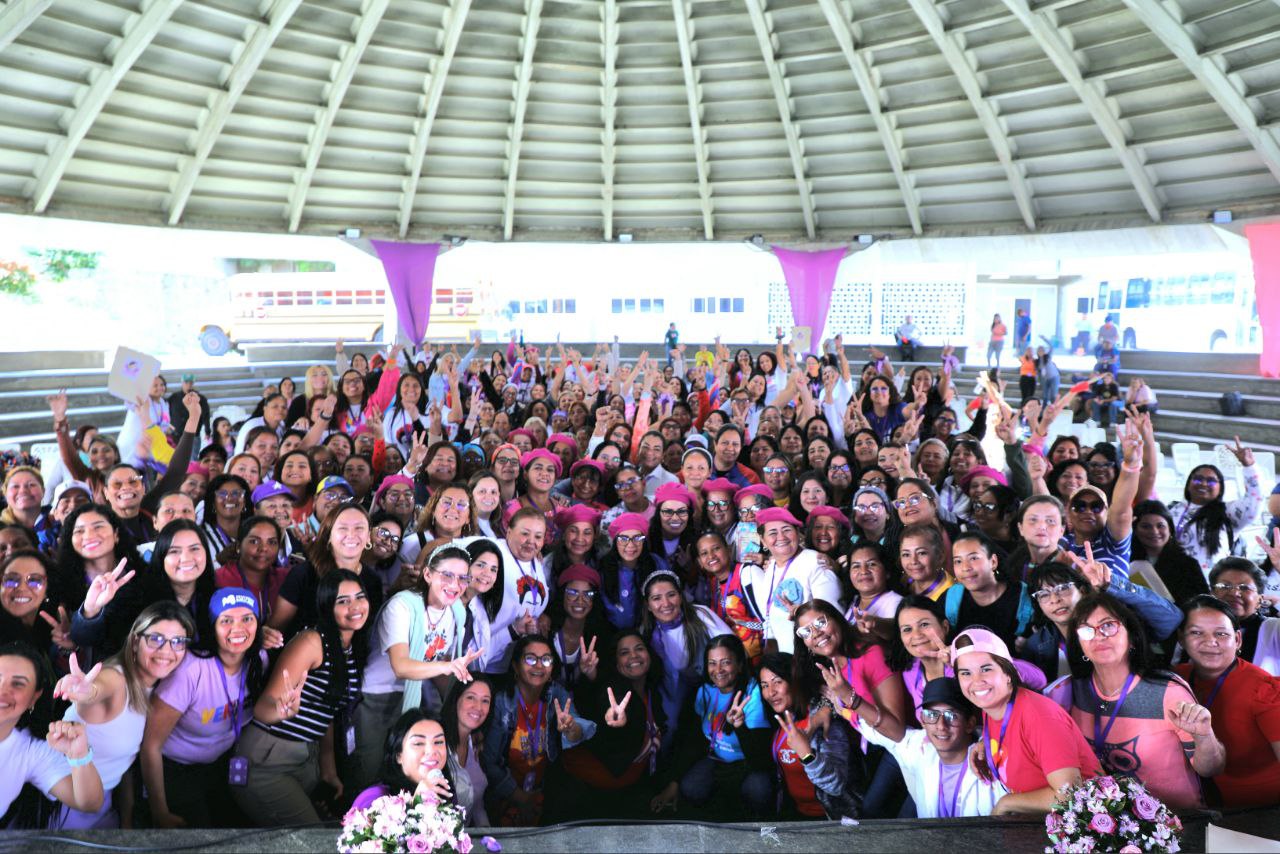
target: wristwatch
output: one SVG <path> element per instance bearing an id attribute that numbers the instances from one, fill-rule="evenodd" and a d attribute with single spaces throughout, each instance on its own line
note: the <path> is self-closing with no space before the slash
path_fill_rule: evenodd
<path id="1" fill-rule="evenodd" d="M 812 751 L 799 759 L 801 765 L 807 766 L 813 763 L 816 759 L 816 755 Z"/>

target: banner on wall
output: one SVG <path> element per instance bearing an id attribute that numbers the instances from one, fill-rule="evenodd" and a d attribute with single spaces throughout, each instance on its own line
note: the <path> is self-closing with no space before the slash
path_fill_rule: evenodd
<path id="1" fill-rule="evenodd" d="M 838 269 L 847 252 L 846 248 L 810 252 L 787 249 L 774 245 L 771 250 L 780 263 L 789 293 L 794 324 L 798 328 L 807 328 L 810 341 L 803 347 L 793 341 L 793 349 L 797 354 L 810 353 L 813 338 L 821 339 L 825 329 Z"/>
<path id="2" fill-rule="evenodd" d="M 423 341 L 430 320 L 435 266 L 442 247 L 441 243 L 402 243 L 372 239 L 371 243 L 386 272 L 388 287 L 396 309 L 399 329 L 415 346 Z"/>
<path id="3" fill-rule="evenodd" d="M 1280 223 L 1265 223 L 1245 226 L 1245 235 L 1248 241 L 1254 270 L 1255 298 L 1262 340 L 1262 351 L 1260 356 L 1259 369 L 1261 376 L 1280 377 Z"/>

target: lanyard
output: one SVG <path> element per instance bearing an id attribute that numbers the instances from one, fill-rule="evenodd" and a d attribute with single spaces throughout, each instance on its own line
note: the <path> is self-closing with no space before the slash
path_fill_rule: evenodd
<path id="1" fill-rule="evenodd" d="M 938 587 L 946 576 L 945 569 L 944 571 L 940 571 L 938 576 L 932 584 L 924 591 L 919 595 L 927 597 Z"/>
<path id="2" fill-rule="evenodd" d="M 712 693 L 708 701 L 712 714 L 710 722 L 713 738 L 717 740 L 727 733 L 728 722 L 727 713 L 733 702 L 733 694 L 725 695 L 725 704 L 723 710 L 719 706 L 719 698 Z M 720 726 L 716 728 L 715 723 L 718 718 L 721 722 Z"/>
<path id="3" fill-rule="evenodd" d="M 221 678 L 228 703 L 232 708 L 231 722 L 234 738 L 238 741 L 242 727 L 241 712 L 244 703 L 247 684 L 248 659 L 241 661 L 239 693 L 238 700 L 232 703 L 231 696 L 224 668 L 220 660 L 218 663 L 218 671 Z"/>
<path id="4" fill-rule="evenodd" d="M 1126 679 L 1121 692 L 1113 707 L 1105 728 L 1102 727 L 1100 715 L 1095 715 L 1094 724 L 1094 751 L 1101 757 L 1105 751 L 1104 747 L 1105 741 L 1118 717 L 1121 708 L 1132 686 L 1134 674 L 1130 673 Z M 1091 679 L 1090 684 L 1095 696 L 1101 704 L 1102 701 Z"/>
<path id="5" fill-rule="evenodd" d="M 1003 745 L 1008 727 L 1013 714 L 1016 697 L 1016 691 L 1008 702 L 1002 719 L 999 737 L 994 755 L 991 748 L 991 740 L 988 727 L 988 718 L 984 713 L 983 726 L 983 744 L 988 766 L 1001 782 L 1007 784 L 996 760 L 997 755 L 1002 763 L 1004 759 Z"/>
<path id="6" fill-rule="evenodd" d="M 543 701 L 539 700 L 531 717 L 521 695 L 517 688 L 517 698 L 520 717 L 525 723 L 529 735 L 528 740 L 528 748 L 525 752 L 525 758 L 531 764 L 535 762 L 541 751 L 542 745 L 542 738 L 543 718 L 545 711 L 545 705 Z"/>
<path id="7" fill-rule="evenodd" d="M 947 802 L 944 784 L 946 767 L 939 757 L 938 809 L 938 818 L 955 817 L 959 793 L 964 779 L 964 768 L 962 764 L 961 772 L 957 775 L 955 786 L 950 798 L 949 808 Z"/>
<path id="8" fill-rule="evenodd" d="M 270 602 L 271 598 L 270 593 L 270 587 L 272 575 L 272 570 L 270 567 L 265 572 L 264 577 L 262 595 L 255 593 L 255 597 L 259 604 L 260 613 L 263 615 L 263 623 L 267 620 L 271 613 Z M 236 567 L 237 571 L 240 577 L 244 588 L 254 592 L 237 560 Z"/>
<path id="9" fill-rule="evenodd" d="M 785 565 L 780 576 L 771 575 L 771 583 L 765 609 L 765 622 L 767 627 L 769 622 L 771 609 L 773 605 L 775 587 L 785 580 L 790 567 L 797 556 L 793 556 Z M 774 564 L 776 570 L 776 560 Z"/>
<path id="10" fill-rule="evenodd" d="M 1211 709 L 1214 702 L 1227 677 L 1231 674 L 1235 667 L 1237 662 L 1234 661 L 1217 679 L 1204 704 L 1205 708 Z M 1193 676 L 1193 688 L 1194 686 L 1194 674 Z"/>

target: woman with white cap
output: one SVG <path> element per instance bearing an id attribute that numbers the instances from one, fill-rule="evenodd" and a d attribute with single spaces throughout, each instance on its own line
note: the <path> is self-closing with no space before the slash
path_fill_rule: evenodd
<path id="1" fill-rule="evenodd" d="M 982 712 L 982 737 L 970 750 L 970 761 L 984 778 L 1001 783 L 1009 790 L 994 806 L 992 814 L 1046 814 L 1062 789 L 1101 772 L 1092 749 L 1070 716 L 1050 698 L 1024 689 L 1007 646 L 994 632 L 972 627 L 955 637 L 949 654 L 963 695 Z"/>
<path id="2" fill-rule="evenodd" d="M 744 588 L 764 622 L 764 635 L 766 652 L 771 646 L 781 652 L 793 652 L 794 636 L 791 623 L 793 610 L 807 601 L 817 598 L 838 606 L 840 598 L 840 585 L 835 575 L 820 559 L 819 552 L 802 548 L 801 533 L 803 525 L 785 508 L 767 507 L 754 515 L 768 556 L 763 565 L 744 565 L 742 572 Z"/>

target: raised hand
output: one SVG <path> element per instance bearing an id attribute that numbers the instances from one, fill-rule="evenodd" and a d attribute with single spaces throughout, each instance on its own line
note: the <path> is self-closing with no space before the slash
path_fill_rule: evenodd
<path id="1" fill-rule="evenodd" d="M 558 699 L 553 699 L 556 715 L 557 730 L 563 734 L 571 732 L 578 725 L 572 713 L 572 700 L 567 698 L 564 706 L 562 709 Z"/>
<path id="2" fill-rule="evenodd" d="M 335 352 L 338 354 L 342 354 L 344 351 L 344 343 L 342 338 L 338 338 L 335 343 Z"/>
<path id="3" fill-rule="evenodd" d="M 1167 710 L 1167 718 L 1177 728 L 1195 737 L 1205 737 L 1213 734 L 1211 712 L 1206 708 L 1196 703 L 1188 702 L 1179 702 L 1175 708 Z"/>
<path id="4" fill-rule="evenodd" d="M 432 769 L 421 781 L 415 790 L 415 795 L 421 798 L 424 802 L 442 803 L 452 799 L 452 793 L 447 779 L 439 769 Z"/>
<path id="5" fill-rule="evenodd" d="M 182 402 L 188 416 L 187 424 L 194 424 L 198 425 L 201 414 L 202 414 L 200 396 L 198 392 L 192 390 L 183 395 Z M 189 432 L 195 432 L 194 428 Z"/>
<path id="6" fill-rule="evenodd" d="M 580 652 L 578 666 L 582 675 L 588 679 L 594 681 L 598 672 L 599 656 L 595 649 L 598 637 L 592 637 L 590 644 L 586 644 L 584 639 L 580 637 L 579 648 Z"/>
<path id="7" fill-rule="evenodd" d="M 464 684 L 473 680 L 473 676 L 470 672 L 469 668 L 472 663 L 484 653 L 484 649 L 480 648 L 469 653 L 460 658 L 455 658 L 449 662 L 452 675 Z"/>
<path id="8" fill-rule="evenodd" d="M 842 705 L 851 701 L 854 694 L 853 689 L 844 676 L 835 666 L 824 665 L 820 662 L 815 662 L 825 684 L 825 689 L 830 699 L 838 700 Z"/>
<path id="9" fill-rule="evenodd" d="M 747 700 L 742 691 L 738 691 L 735 695 L 726 713 L 725 718 L 726 723 L 731 727 L 735 729 L 742 727 L 745 723 L 745 707 Z"/>
<path id="10" fill-rule="evenodd" d="M 1230 452 L 1236 457 L 1242 467 L 1250 467 L 1256 464 L 1252 450 L 1246 446 L 1242 446 L 1239 436 L 1234 436 L 1234 446 L 1229 448 Z"/>
<path id="11" fill-rule="evenodd" d="M 1272 568 L 1280 568 L 1280 528 L 1277 528 L 1272 531 L 1272 542 L 1269 544 L 1262 536 L 1256 536 L 1255 540 L 1270 560 Z"/>
<path id="12" fill-rule="evenodd" d="M 51 641 L 60 648 L 69 651 L 76 650 L 76 644 L 70 639 L 71 625 L 71 620 L 64 606 L 59 605 L 57 619 L 43 611 L 37 612 L 41 619 L 51 626 Z"/>
<path id="13" fill-rule="evenodd" d="M 96 577 L 91 583 L 83 601 L 81 612 L 85 618 L 92 619 L 98 615 L 108 603 L 112 601 L 120 589 L 134 577 L 135 573 L 132 569 L 125 574 L 124 570 L 127 565 L 127 558 L 122 558 L 115 569 Z"/>
<path id="14" fill-rule="evenodd" d="M 49 724 L 46 740 L 51 748 L 70 759 L 75 760 L 83 759 L 87 755 L 89 748 L 86 730 L 82 723 L 66 721 L 54 721 Z"/>
<path id="15" fill-rule="evenodd" d="M 412 443 L 410 453 L 406 463 L 406 467 L 416 471 L 421 467 L 425 460 L 428 452 L 428 447 L 425 434 L 414 433 L 412 437 Z"/>
<path id="16" fill-rule="evenodd" d="M 1085 577 L 1097 591 L 1104 591 L 1109 584 L 1111 576 L 1111 569 L 1105 564 L 1095 560 L 1090 542 L 1086 541 L 1084 547 L 1087 556 L 1083 559 L 1071 552 L 1067 553 L 1073 564 Z"/>
<path id="17" fill-rule="evenodd" d="M 632 692 L 628 691 L 620 702 L 616 698 L 610 686 L 607 691 L 609 706 L 604 719 L 607 726 L 618 728 L 625 726 L 627 722 L 626 708 L 632 696 Z"/>
<path id="18" fill-rule="evenodd" d="M 64 388 L 55 393 L 46 397 L 46 402 L 49 406 L 52 412 L 55 422 L 65 421 L 68 405 L 67 390 Z"/>
<path id="19" fill-rule="evenodd" d="M 1128 429 L 1121 440 L 1122 452 L 1124 464 L 1137 465 L 1141 463 L 1143 458 L 1144 438 L 1139 430 Z"/>
<path id="20" fill-rule="evenodd" d="M 797 726 L 795 719 L 790 709 L 786 709 L 782 716 L 774 715 L 780 727 L 786 734 L 788 746 L 797 754 L 802 757 L 811 753 L 811 745 L 806 732 Z"/>
<path id="21" fill-rule="evenodd" d="M 291 682 L 288 669 L 284 668 L 282 672 L 284 687 L 280 695 L 276 698 L 277 704 L 277 710 L 282 720 L 287 720 L 297 715 L 300 710 L 302 692 L 306 679 L 306 673 L 295 683 Z"/>
<path id="22" fill-rule="evenodd" d="M 54 689 L 53 695 L 54 699 L 62 699 L 72 703 L 89 703 L 95 698 L 96 690 L 95 680 L 101 671 L 103 666 L 102 661 L 95 665 L 87 672 L 83 672 L 79 667 L 76 654 L 68 656 L 70 673 L 59 680 Z"/>
<path id="23" fill-rule="evenodd" d="M 1016 443 L 1016 437 L 1014 429 L 1015 418 L 1000 411 L 999 410 L 996 418 L 995 431 L 996 435 L 1007 445 L 1012 445 Z"/>

